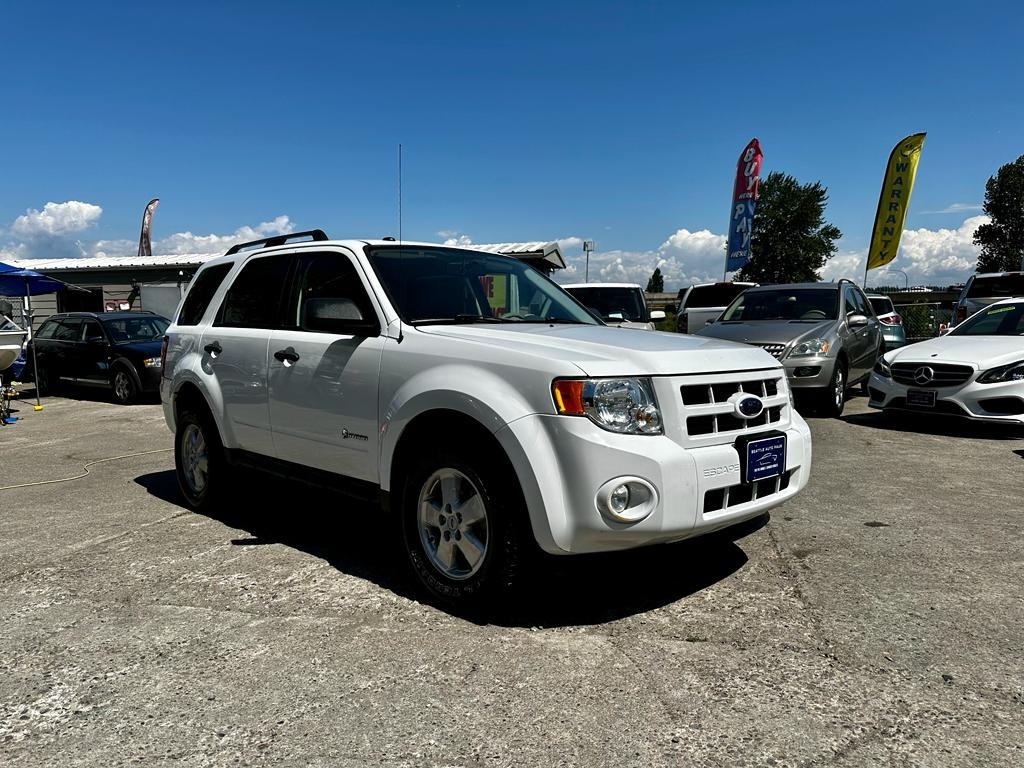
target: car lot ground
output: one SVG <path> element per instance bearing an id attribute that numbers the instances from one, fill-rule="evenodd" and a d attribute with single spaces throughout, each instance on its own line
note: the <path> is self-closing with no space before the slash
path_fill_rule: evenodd
<path id="1" fill-rule="evenodd" d="M 532 602 L 498 607 L 485 620 L 463 618 L 419 602 L 377 511 L 326 493 L 274 480 L 244 479 L 233 504 L 211 517 L 183 509 L 175 485 L 168 433 L 157 404 L 118 407 L 96 400 L 50 399 L 39 414 L 23 403 L 18 424 L 0 429 L 0 486 L 79 475 L 85 462 L 142 451 L 162 451 L 94 465 L 81 480 L 0 491 L 0 766 L 223 765 L 367 766 L 658 766 L 667 765 L 1007 766 L 1024 764 L 1024 583 L 1021 578 L 1023 434 L 953 423 L 892 430 L 857 397 L 842 421 L 814 419 L 815 465 L 809 489 L 760 524 L 730 535 L 619 555 L 548 562 Z"/>

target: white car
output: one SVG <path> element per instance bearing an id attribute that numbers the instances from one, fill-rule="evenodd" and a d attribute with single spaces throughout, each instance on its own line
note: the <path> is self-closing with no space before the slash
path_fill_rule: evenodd
<path id="1" fill-rule="evenodd" d="M 902 410 L 953 415 L 984 421 L 1024 423 L 1024 299 L 1010 299 L 994 303 L 976 313 L 944 336 L 900 348 L 886 353 L 876 364 L 869 381 L 870 407 L 887 410 Z"/>
<path id="2" fill-rule="evenodd" d="M 639 284 L 621 283 L 584 283 L 562 285 L 563 289 L 594 313 L 600 316 L 607 325 L 654 331 L 656 321 L 663 320 L 666 316 L 663 310 L 648 310 L 645 293 Z"/>
<path id="3" fill-rule="evenodd" d="M 180 489 L 191 507 L 208 510 L 231 503 L 230 466 L 242 464 L 337 487 L 398 514 L 413 572 L 437 599 L 464 604 L 510 584 L 530 547 L 557 554 L 615 550 L 687 538 L 746 521 L 791 498 L 807 483 L 812 457 L 809 427 L 793 408 L 782 366 L 763 350 L 730 342 L 605 327 L 547 277 L 517 259 L 466 249 L 389 241 L 331 241 L 318 229 L 310 241 L 288 244 L 283 236 L 237 246 L 200 268 L 166 336 L 161 394 L 166 421 L 175 435 L 175 462 Z"/>

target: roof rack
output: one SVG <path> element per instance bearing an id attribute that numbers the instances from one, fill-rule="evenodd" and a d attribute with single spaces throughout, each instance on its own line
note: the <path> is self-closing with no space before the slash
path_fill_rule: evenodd
<path id="1" fill-rule="evenodd" d="M 311 241 L 327 241 L 329 238 L 323 230 L 319 229 L 279 235 L 252 241 L 236 244 L 229 248 L 225 255 L 232 255 L 244 250 L 257 247 L 263 248 L 277 246 L 286 244 L 288 241 L 302 237 L 309 237 Z"/>

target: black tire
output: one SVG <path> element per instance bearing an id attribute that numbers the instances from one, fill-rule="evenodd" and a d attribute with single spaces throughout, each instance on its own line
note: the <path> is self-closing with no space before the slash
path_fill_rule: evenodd
<path id="1" fill-rule="evenodd" d="M 829 385 L 819 395 L 819 411 L 824 417 L 837 418 L 842 415 L 844 409 L 847 389 L 846 366 L 842 361 L 837 361 L 834 367 L 833 376 Z"/>
<path id="2" fill-rule="evenodd" d="M 461 451 L 444 450 L 432 457 L 419 460 L 408 474 L 402 491 L 399 511 L 405 552 L 413 572 L 420 583 L 435 600 L 462 610 L 479 609 L 487 596 L 512 593 L 519 582 L 524 556 L 530 548 L 523 534 L 528 525 L 522 495 L 517 483 L 506 478 L 497 470 L 502 464 L 487 452 L 470 450 Z M 470 556 L 482 545 L 482 554 L 475 563 Z M 482 512 L 482 521 L 476 518 Z"/>
<path id="3" fill-rule="evenodd" d="M 175 468 L 179 487 L 188 505 L 196 511 L 207 512 L 221 498 L 228 483 L 228 467 L 219 434 L 211 418 L 206 414 L 184 409 L 177 417 L 175 439 Z"/>
<path id="4" fill-rule="evenodd" d="M 113 365 L 111 377 L 111 392 L 114 402 L 123 405 L 131 404 L 137 397 L 139 393 L 139 387 L 134 372 L 122 363 Z"/>

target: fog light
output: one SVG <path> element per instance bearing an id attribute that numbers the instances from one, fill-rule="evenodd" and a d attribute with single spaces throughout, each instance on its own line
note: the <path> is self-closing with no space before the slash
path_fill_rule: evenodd
<path id="1" fill-rule="evenodd" d="M 619 515 L 629 506 L 630 496 L 629 486 L 623 484 L 616 487 L 609 496 L 608 503 L 609 510 L 614 514 Z"/>

